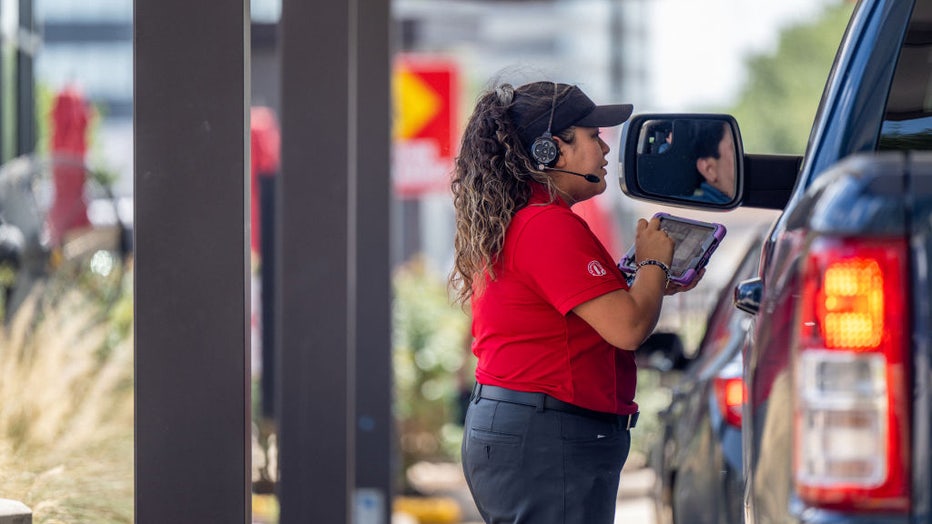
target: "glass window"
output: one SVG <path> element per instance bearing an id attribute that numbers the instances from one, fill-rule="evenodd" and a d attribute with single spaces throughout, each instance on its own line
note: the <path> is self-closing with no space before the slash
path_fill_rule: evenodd
<path id="1" fill-rule="evenodd" d="M 250 7 L 251 17 L 253 22 L 266 23 L 278 23 L 281 13 L 281 0 L 251 0 Z"/>
<path id="2" fill-rule="evenodd" d="M 133 51 L 131 42 L 78 42 L 67 45 L 47 46 L 38 58 L 36 65 L 36 74 L 38 81 L 50 89 L 57 90 L 72 84 L 77 84 L 87 96 L 95 101 L 118 100 L 131 100 L 133 89 Z"/>
<path id="3" fill-rule="evenodd" d="M 690 373 L 694 373 L 702 370 L 711 362 L 715 362 L 723 349 L 730 346 L 729 342 L 733 334 L 732 324 L 735 317 L 744 317 L 748 314 L 736 308 L 731 297 L 735 286 L 742 281 L 754 277 L 759 265 L 762 237 L 758 237 L 750 244 L 734 274 L 730 282 L 723 287 L 721 293 L 713 311 L 708 317 L 707 330 L 700 345 L 696 363 L 691 366 Z"/>
<path id="4" fill-rule="evenodd" d="M 108 21 L 132 21 L 133 13 L 133 3 L 123 0 L 118 1 L 110 0 L 72 0 L 68 1 L 56 0 L 35 0 L 34 7 L 37 18 L 45 22 L 58 21 L 66 21 L 70 23 L 98 23 Z"/>
<path id="5" fill-rule="evenodd" d="M 910 26 L 903 44 L 887 103 L 878 149 L 883 150 L 932 150 L 932 31 L 929 24 L 932 20 L 932 13 L 918 7 L 911 18 Z"/>

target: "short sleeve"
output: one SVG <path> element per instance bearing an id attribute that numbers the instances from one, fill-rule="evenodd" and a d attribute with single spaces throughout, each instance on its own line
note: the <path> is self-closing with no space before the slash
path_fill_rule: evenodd
<path id="1" fill-rule="evenodd" d="M 529 285 L 536 289 L 544 299 L 564 315 L 580 304 L 609 292 L 626 288 L 623 277 L 607 252 L 583 220 L 568 209 L 552 207 L 537 214 L 526 222 L 516 236 L 513 262 L 517 270 L 526 275 Z"/>

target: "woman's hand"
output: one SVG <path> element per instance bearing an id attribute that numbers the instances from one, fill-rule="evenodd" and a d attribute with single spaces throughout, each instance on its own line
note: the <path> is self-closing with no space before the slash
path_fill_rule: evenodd
<path id="1" fill-rule="evenodd" d="M 648 221 L 642 218 L 638 220 L 636 229 L 635 248 L 635 261 L 639 263 L 644 260 L 653 259 L 662 262 L 668 266 L 671 264 L 675 245 L 673 240 L 664 231 L 660 229 L 660 221 L 659 217 L 655 217 Z"/>
<path id="2" fill-rule="evenodd" d="M 698 275 L 690 284 L 685 286 L 678 284 L 674 282 L 670 282 L 665 289 L 664 294 L 668 296 L 676 294 L 682 292 L 688 291 L 694 288 L 700 282 L 703 277 L 705 273 L 705 268 L 700 270 Z"/>

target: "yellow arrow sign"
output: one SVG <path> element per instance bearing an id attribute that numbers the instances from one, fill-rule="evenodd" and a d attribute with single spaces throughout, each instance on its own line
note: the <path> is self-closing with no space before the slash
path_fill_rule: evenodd
<path id="1" fill-rule="evenodd" d="M 407 139 L 414 136 L 429 122 L 438 114 L 443 102 L 440 96 L 418 76 L 402 68 L 394 74 L 394 99 L 395 113 L 393 135 L 395 139 Z"/>

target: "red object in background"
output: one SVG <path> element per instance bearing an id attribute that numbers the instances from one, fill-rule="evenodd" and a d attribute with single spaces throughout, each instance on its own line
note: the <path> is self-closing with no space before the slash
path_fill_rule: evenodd
<path id="1" fill-rule="evenodd" d="M 455 61 L 447 58 L 435 56 L 401 55 L 396 62 L 396 74 L 406 74 L 416 77 L 421 89 L 427 90 L 430 95 L 437 97 L 436 106 L 431 107 L 425 115 L 412 116 L 422 111 L 412 110 L 410 106 L 419 104 L 413 103 L 409 97 L 421 93 L 417 91 L 402 94 L 400 99 L 402 118 L 415 120 L 416 124 L 405 125 L 400 138 L 408 140 L 413 139 L 430 139 L 436 142 L 440 158 L 451 159 L 455 156 L 454 136 L 457 132 L 455 114 L 458 102 L 459 67 Z M 398 88 L 403 89 L 411 84 L 403 83 Z"/>
<path id="2" fill-rule="evenodd" d="M 611 213 L 603 207 L 597 197 L 588 199 L 578 203 L 573 206 L 573 211 L 585 220 L 594 234 L 598 238 L 615 261 L 621 260 L 617 244 L 618 235 L 615 228 L 615 223 Z"/>
<path id="3" fill-rule="evenodd" d="M 267 107 L 258 106 L 251 108 L 251 129 L 250 133 L 251 149 L 251 246 L 253 253 L 261 253 L 261 216 L 259 203 L 260 193 L 258 177 L 263 176 L 273 176 L 279 170 L 280 160 L 280 131 L 274 111 Z"/>
<path id="4" fill-rule="evenodd" d="M 459 131 L 456 117 L 459 103 L 459 67 L 456 61 L 441 56 L 405 54 L 398 57 L 393 66 L 393 100 L 394 110 L 392 164 L 393 187 L 396 195 L 406 198 L 415 198 L 423 195 L 448 191 L 450 179 L 458 146 Z"/>
<path id="5" fill-rule="evenodd" d="M 47 224 L 52 245 L 58 245 L 66 233 L 77 228 L 88 227 L 90 223 L 87 214 L 87 203 L 84 197 L 84 185 L 87 177 L 84 163 L 87 146 L 87 129 L 90 116 L 90 110 L 83 96 L 75 87 L 67 87 L 55 97 L 51 114 L 52 135 L 51 140 L 51 154 L 54 188 L 51 206 L 47 216 Z"/>
<path id="6" fill-rule="evenodd" d="M 714 378 L 715 397 L 717 401 L 720 414 L 727 423 L 735 427 L 740 428 L 742 423 L 742 408 L 745 397 L 745 386 L 742 377 L 720 377 Z"/>

